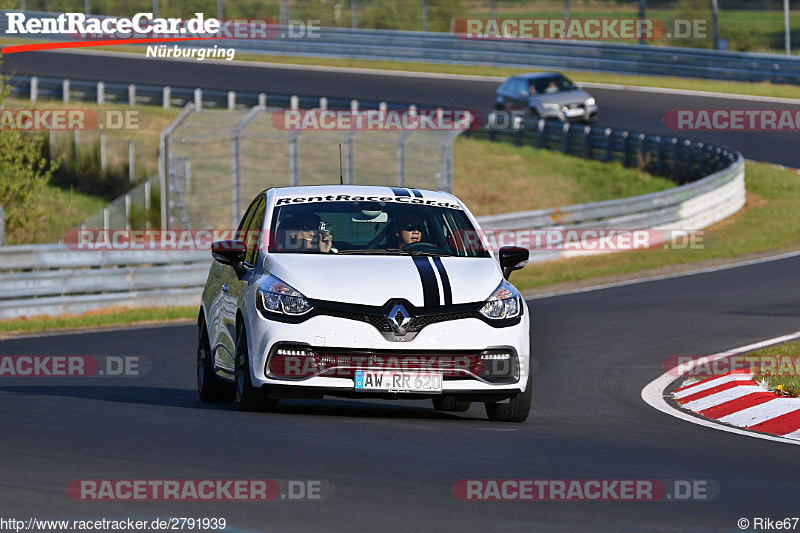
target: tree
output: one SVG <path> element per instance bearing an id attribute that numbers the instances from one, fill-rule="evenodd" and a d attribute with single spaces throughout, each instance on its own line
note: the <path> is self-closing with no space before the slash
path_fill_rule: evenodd
<path id="1" fill-rule="evenodd" d="M 17 130 L 3 129 L 0 132 L 0 205 L 4 206 L 6 230 L 10 232 L 25 225 L 38 210 L 37 202 L 51 177 L 54 167 L 44 155 L 47 139 L 42 135 L 25 134 Z M 8 92 L 5 80 L 0 80 L 0 104 Z M 5 113 L 13 112 L 13 110 L 3 108 L 0 112 Z"/>

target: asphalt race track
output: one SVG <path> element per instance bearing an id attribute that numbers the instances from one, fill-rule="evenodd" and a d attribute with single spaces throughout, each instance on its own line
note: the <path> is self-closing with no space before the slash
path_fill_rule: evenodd
<path id="1" fill-rule="evenodd" d="M 800 313 L 799 257 L 723 271 L 531 301 L 533 353 L 538 360 L 531 417 L 524 425 L 488 423 L 480 405 L 461 415 L 437 414 L 427 402 L 382 402 L 362 400 L 288 401 L 278 414 L 237 413 L 232 407 L 201 404 L 194 389 L 195 326 L 174 326 L 1 341 L 1 354 L 144 355 L 153 363 L 153 372 L 142 378 L 90 378 L 97 381 L 64 384 L 23 378 L 0 383 L 0 452 L 3 458 L 0 509 L 4 515 L 56 518 L 190 516 L 223 517 L 239 529 L 274 531 L 346 530 L 351 531 L 559 531 L 588 530 L 627 531 L 735 531 L 738 518 L 795 516 L 800 495 L 800 460 L 796 446 L 741 436 L 691 424 L 656 411 L 640 400 L 641 387 L 662 373 L 667 356 L 708 354 L 799 329 Z M 64 491 L 71 479 L 99 479 L 323 479 L 333 484 L 333 496 L 317 502 L 75 502 Z M 721 489 L 713 501 L 603 502 L 461 502 L 451 492 L 456 480 L 491 478 L 560 479 L 712 479 Z"/>
<path id="2" fill-rule="evenodd" d="M 163 61 L 141 57 L 125 58 L 83 53 L 24 52 L 5 55 L 2 72 L 114 82 L 159 84 L 222 90 L 249 91 L 335 98 L 355 98 L 414 104 L 421 106 L 444 106 L 455 109 L 493 109 L 494 93 L 498 83 L 490 81 L 414 77 L 361 73 L 335 72 L 298 68 L 262 68 L 196 61 Z M 742 152 L 746 158 L 800 168 L 800 140 L 797 131 L 769 132 L 673 132 L 664 125 L 663 118 L 667 111 L 674 109 L 799 109 L 798 105 L 751 101 L 739 99 L 677 95 L 609 89 L 591 89 L 600 106 L 601 119 L 598 124 L 661 135 L 689 137 L 730 146 Z"/>
<path id="3" fill-rule="evenodd" d="M 530 301 L 532 343 L 536 365 L 532 414 L 524 425 L 489 423 L 479 404 L 459 415 L 434 412 L 429 402 L 384 402 L 363 400 L 285 401 L 279 413 L 238 413 L 232 406 L 201 404 L 195 390 L 195 325 L 168 326 L 0 340 L 1 355 L 141 355 L 152 363 L 152 372 L 142 377 L 89 379 L 21 378 L 0 380 L 0 516 L 22 518 L 225 517 L 232 531 L 608 531 L 738 531 L 737 519 L 763 517 L 775 520 L 798 516 L 800 460 L 796 446 L 737 435 L 685 422 L 654 410 L 640 398 L 642 387 L 664 372 L 664 362 L 669 356 L 711 354 L 800 329 L 800 256 L 738 268 Z M 147 60 L 113 60 L 74 54 L 16 54 L 6 57 L 3 70 L 114 81 L 170 83 L 201 87 L 358 97 L 471 107 L 491 96 L 494 86 L 483 82 L 321 74 L 239 68 L 198 63 L 167 65 Z M 320 502 L 81 502 L 70 499 L 65 488 L 73 479 L 325 479 L 334 492 Z M 458 479 L 531 479 L 614 479 L 709 480 L 719 486 L 719 495 L 711 501 L 605 502 L 462 502 L 451 491 Z M 596 90 L 606 124 L 658 131 L 665 108 L 751 107 L 754 103 Z M 800 167 L 797 142 L 789 134 L 713 136 L 750 156 Z"/>

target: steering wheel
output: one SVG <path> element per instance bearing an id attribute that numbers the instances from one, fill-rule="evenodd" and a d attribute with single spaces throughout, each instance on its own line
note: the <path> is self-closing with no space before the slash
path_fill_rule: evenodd
<path id="1" fill-rule="evenodd" d="M 418 241 L 419 242 L 410 243 L 402 247 L 402 250 L 408 251 L 435 252 L 433 253 L 441 252 L 441 249 L 435 245 L 426 242 Z"/>

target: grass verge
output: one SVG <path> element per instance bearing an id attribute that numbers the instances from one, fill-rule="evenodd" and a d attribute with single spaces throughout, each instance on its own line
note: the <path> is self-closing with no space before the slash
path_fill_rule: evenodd
<path id="1" fill-rule="evenodd" d="M 766 164 L 747 161 L 746 166 L 747 205 L 733 216 L 702 231 L 702 249 L 633 251 L 570 259 L 529 266 L 512 276 L 513 283 L 520 289 L 528 289 L 562 283 L 619 275 L 627 275 L 652 269 L 677 266 L 776 250 L 800 249 L 800 217 L 796 216 L 800 208 L 800 180 L 796 172 Z"/>
<path id="2" fill-rule="evenodd" d="M 244 53 L 236 53 L 235 60 L 255 62 L 330 67 L 359 68 L 378 70 L 392 70 L 408 72 L 505 77 L 510 75 L 528 72 L 549 71 L 554 69 L 519 68 L 470 65 L 457 65 L 415 62 L 411 61 L 371 60 Z M 674 77 L 614 74 L 586 71 L 569 71 L 569 77 L 578 82 L 606 83 L 667 89 L 677 89 L 716 92 L 733 94 L 800 99 L 800 87 L 789 85 L 778 85 L 766 82 L 756 83 Z M 93 47 L 92 50 L 100 50 L 141 54 L 146 53 L 146 47 L 133 45 L 120 45 L 104 47 Z M 7 39 L 0 39 L 0 45 L 31 44 L 42 41 L 27 39 Z"/>
<path id="3" fill-rule="evenodd" d="M 81 222 L 104 207 L 107 202 L 104 198 L 82 194 L 71 189 L 67 190 L 48 183 L 37 202 L 36 213 L 26 226 L 9 230 L 7 236 L 8 245 L 21 244 L 41 244 L 57 242 L 66 231 L 78 227 Z"/>
<path id="4" fill-rule="evenodd" d="M 623 167 L 620 163 L 606 163 L 578 158 L 547 150 L 471 138 L 459 137 L 454 144 L 454 194 L 467 204 L 472 212 L 478 216 L 560 206 L 639 195 L 675 187 L 675 183 L 663 177 L 657 177 L 637 169 Z"/>
<path id="5" fill-rule="evenodd" d="M 765 380 L 768 388 L 782 396 L 793 397 L 800 397 L 800 377 L 795 366 L 791 369 L 795 372 L 782 371 L 780 365 L 777 371 L 756 371 L 754 377 L 758 380 Z M 793 356 L 797 357 L 800 353 L 800 342 L 788 342 L 786 343 L 769 347 L 756 351 L 747 355 L 772 356 Z"/>
<path id="6" fill-rule="evenodd" d="M 197 318 L 198 308 L 194 306 L 180 307 L 124 308 L 114 308 L 98 311 L 93 311 L 80 315 L 67 315 L 56 317 L 46 317 L 42 316 L 25 319 L 17 319 L 5 321 L 0 321 L 0 337 L 42 332 L 97 328 L 113 326 L 143 324 L 173 321 L 193 320 Z"/>

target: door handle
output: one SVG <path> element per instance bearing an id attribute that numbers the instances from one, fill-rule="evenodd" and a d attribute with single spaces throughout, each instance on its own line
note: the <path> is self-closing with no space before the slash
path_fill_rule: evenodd
<path id="1" fill-rule="evenodd" d="M 229 287 L 227 283 L 226 283 L 222 285 L 222 291 L 226 293 L 229 292 Z"/>

